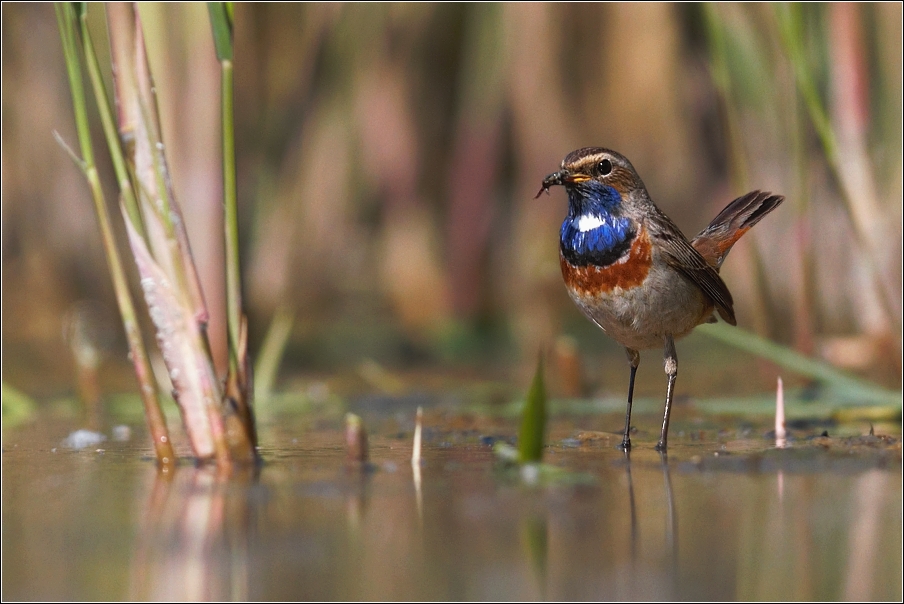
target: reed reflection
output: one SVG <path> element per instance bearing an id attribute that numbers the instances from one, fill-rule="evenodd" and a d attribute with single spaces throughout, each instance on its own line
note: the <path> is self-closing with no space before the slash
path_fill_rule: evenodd
<path id="1" fill-rule="evenodd" d="M 536 581 L 537 589 L 541 599 L 547 599 L 547 575 L 549 548 L 548 512 L 544 509 L 525 515 L 522 519 L 520 530 L 523 548 L 530 562 L 533 575 Z"/>
<path id="2" fill-rule="evenodd" d="M 143 512 L 130 572 L 129 599 L 155 601 L 178 600 L 247 600 L 249 596 L 249 558 L 251 505 L 248 490 L 257 483 L 258 470 L 254 468 L 224 470 L 205 466 L 193 468 L 179 468 L 170 472 L 153 472 L 153 483 Z"/>

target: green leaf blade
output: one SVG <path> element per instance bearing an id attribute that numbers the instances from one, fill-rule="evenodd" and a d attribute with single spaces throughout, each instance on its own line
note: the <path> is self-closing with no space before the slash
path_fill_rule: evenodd
<path id="1" fill-rule="evenodd" d="M 232 61 L 233 57 L 233 31 L 232 12 L 231 7 L 226 5 L 232 3 L 214 2 L 207 2 L 211 23 L 217 57 L 219 61 Z"/>
<path id="2" fill-rule="evenodd" d="M 538 360 L 537 368 L 525 402 L 519 436 L 519 458 L 522 463 L 535 463 L 541 461 L 544 446 L 547 415 L 546 410 L 546 394 L 543 376 L 543 361 L 542 354 Z"/>

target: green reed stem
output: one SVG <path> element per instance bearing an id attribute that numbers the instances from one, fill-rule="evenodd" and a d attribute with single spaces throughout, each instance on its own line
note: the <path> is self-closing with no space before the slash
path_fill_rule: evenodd
<path id="1" fill-rule="evenodd" d="M 294 312 L 285 307 L 280 307 L 274 315 L 258 353 L 254 371 L 254 397 L 256 405 L 270 398 L 279 368 L 294 322 Z"/>
<path id="2" fill-rule="evenodd" d="M 122 202 L 131 221 L 137 232 L 144 237 L 144 227 L 127 165 L 119 137 L 113 110 L 110 101 L 101 73 L 99 62 L 87 21 L 87 10 L 83 10 L 79 15 L 82 48 L 104 132 L 119 187 L 122 194 Z"/>
<path id="3" fill-rule="evenodd" d="M 726 135 L 729 151 L 730 172 L 732 183 L 740 191 L 746 191 L 748 187 L 747 163 L 743 146 L 740 124 L 731 79 L 731 73 L 728 63 L 726 33 L 717 13 L 717 8 L 711 4 L 707 3 L 702 5 L 710 58 L 710 75 L 721 97 L 722 102 L 723 122 L 726 128 Z"/>
<path id="4" fill-rule="evenodd" d="M 176 460 L 169 436 L 164 415 L 160 406 L 156 384 L 137 319 L 127 279 L 114 237 L 109 213 L 94 160 L 81 70 L 78 53 L 76 20 L 75 9 L 71 3 L 56 3 L 56 12 L 61 35 L 73 100 L 76 126 L 83 159 L 79 162 L 92 192 L 106 256 L 114 286 L 115 293 L 127 336 L 131 358 L 134 364 L 149 427 L 153 440 L 158 463 L 164 466 L 171 466 Z M 109 112 L 109 104 L 99 100 L 102 116 L 105 110 Z M 91 56 L 87 61 L 91 72 Z M 82 7 L 82 21 L 86 9 Z"/>
<path id="5" fill-rule="evenodd" d="M 225 59 L 221 62 L 222 76 L 222 126 L 223 148 L 224 212 L 227 282 L 227 320 L 231 370 L 236 371 L 240 361 L 238 348 L 242 309 L 241 275 L 239 251 L 237 201 L 235 163 L 234 118 L 233 62 Z"/>
<path id="6" fill-rule="evenodd" d="M 902 393 L 892 391 L 858 378 L 849 375 L 824 362 L 805 356 L 791 349 L 758 336 L 743 329 L 720 323 L 700 325 L 696 330 L 722 342 L 768 360 L 799 374 L 822 382 L 835 389 L 853 404 L 860 405 L 872 405 L 879 404 L 902 408 Z"/>
<path id="7" fill-rule="evenodd" d="M 237 201 L 235 163 L 234 114 L 234 84 L 232 3 L 209 2 L 208 7 L 213 33 L 216 52 L 221 65 L 221 99 L 224 215 L 227 281 L 226 285 L 227 307 L 227 319 L 230 372 L 237 372 L 241 361 L 239 347 L 242 311 L 241 275 L 239 251 Z"/>
<path id="8" fill-rule="evenodd" d="M 818 89 L 806 60 L 803 45 L 802 17 L 799 7 L 787 5 L 774 5 L 781 40 L 790 60 L 798 89 L 807 106 L 811 120 L 833 171 L 836 169 L 838 149 L 837 141 L 830 120 L 820 97 Z"/>
<path id="9" fill-rule="evenodd" d="M 745 150 L 742 123 L 738 109 L 737 94 L 732 82 L 732 72 L 729 62 L 729 41 L 727 32 L 719 16 L 720 7 L 707 3 L 701 6 L 706 29 L 710 60 L 709 64 L 710 74 L 720 98 L 720 109 L 725 130 L 730 181 L 738 194 L 750 190 L 747 154 Z M 751 265 L 754 273 L 754 293 L 749 301 L 753 310 L 754 325 L 759 332 L 765 332 L 769 323 L 769 311 L 766 302 L 767 291 L 764 276 L 762 257 L 756 246 L 750 246 Z"/>
<path id="10" fill-rule="evenodd" d="M 853 226 L 853 232 L 874 279 L 877 292 L 883 309 L 892 324 L 900 328 L 902 324 L 897 301 L 897 294 L 883 277 L 876 246 L 872 244 L 872 236 L 863 220 L 858 219 L 855 207 L 855 192 L 851 191 L 844 174 L 837 136 L 805 55 L 802 8 L 796 4 L 774 4 L 774 11 L 782 44 L 792 66 L 797 87 L 807 107 L 810 119 L 819 138 L 830 169 L 839 185 L 839 191 L 850 221 Z"/>

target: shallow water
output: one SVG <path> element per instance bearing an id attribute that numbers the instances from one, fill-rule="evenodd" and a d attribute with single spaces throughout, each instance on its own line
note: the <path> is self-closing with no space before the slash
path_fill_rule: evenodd
<path id="1" fill-rule="evenodd" d="M 410 464 L 411 434 L 392 421 L 371 421 L 371 465 L 365 468 L 347 464 L 338 424 L 275 422 L 262 428 L 263 466 L 228 478 L 187 463 L 168 474 L 157 473 L 139 427 L 130 443 L 107 442 L 83 451 L 66 450 L 58 444 L 74 426 L 41 424 L 4 432 L 3 453 L 2 567 L 4 600 L 302 599 L 351 600 L 723 599 L 900 600 L 902 593 L 902 484 L 900 440 L 797 438 L 788 449 L 777 450 L 758 427 L 737 433 L 683 430 L 675 425 L 667 459 L 652 450 L 656 435 L 638 434 L 630 457 L 615 449 L 617 435 L 580 432 L 573 419 L 554 421 L 544 461 L 571 472 L 564 477 L 531 486 L 497 463 L 490 442 L 517 434 L 517 422 L 440 414 L 426 420 L 424 463 L 418 479 Z"/>

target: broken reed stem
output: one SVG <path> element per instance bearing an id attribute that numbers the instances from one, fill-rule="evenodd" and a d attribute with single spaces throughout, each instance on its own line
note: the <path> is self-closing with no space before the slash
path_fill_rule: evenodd
<path id="1" fill-rule="evenodd" d="M 776 446 L 783 449 L 786 445 L 786 435 L 787 437 L 783 390 L 783 383 L 781 377 L 777 377 L 775 425 Z"/>
<path id="2" fill-rule="evenodd" d="M 345 418 L 345 434 L 347 459 L 349 462 L 362 463 L 366 463 L 369 459 L 369 450 L 367 434 L 362 419 L 358 416 L 352 413 L 346 413 Z"/>
<path id="3" fill-rule="evenodd" d="M 421 458 L 422 436 L 422 417 L 423 413 L 421 405 L 417 408 L 416 415 L 415 428 L 413 440 L 412 465 L 416 467 L 420 465 Z"/>
<path id="4" fill-rule="evenodd" d="M 111 225 L 111 220 L 95 164 L 89 129 L 84 91 L 76 41 L 75 9 L 71 3 L 56 3 L 56 10 L 66 61 L 73 101 L 76 125 L 82 153 L 81 167 L 90 186 L 101 231 L 103 244 L 130 350 L 130 356 L 135 368 L 146 416 L 153 441 L 158 463 L 166 468 L 177 460 L 169 437 L 164 415 L 160 406 L 156 384 L 136 316 L 134 305 L 121 259 L 119 255 Z M 109 106 L 102 90 L 100 95 L 92 73 L 92 60 L 96 60 L 92 47 L 86 56 L 99 104 Z M 82 39 L 87 51 L 91 39 Z M 83 12 L 81 17 L 84 32 L 85 30 Z"/>
<path id="5" fill-rule="evenodd" d="M 419 522 L 422 526 L 423 520 L 423 499 L 421 469 L 422 428 L 422 418 L 423 414 L 422 407 L 418 406 L 416 413 L 415 426 L 412 455 L 411 461 L 416 498 L 416 504 Z"/>

